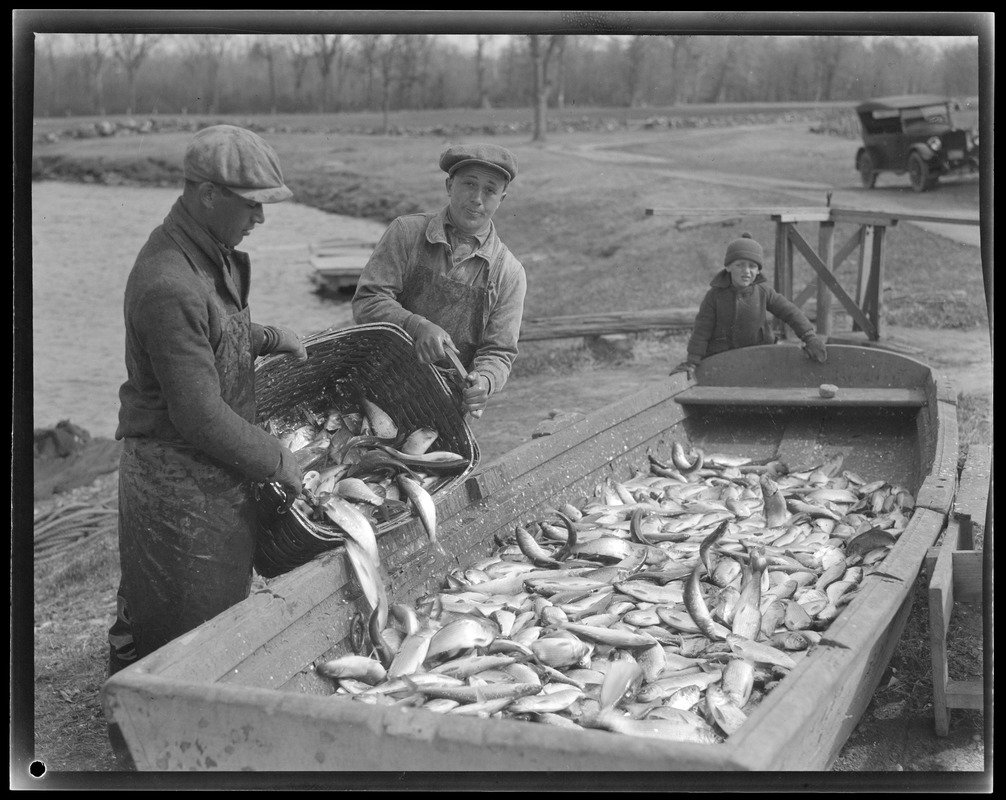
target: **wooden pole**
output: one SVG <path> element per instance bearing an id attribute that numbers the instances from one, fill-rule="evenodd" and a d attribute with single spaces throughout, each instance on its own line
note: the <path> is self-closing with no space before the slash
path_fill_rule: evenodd
<path id="1" fill-rule="evenodd" d="M 793 250 L 788 238 L 787 230 L 791 223 L 782 221 L 776 217 L 776 227 L 774 261 L 774 289 L 788 299 L 793 300 L 793 282 L 792 278 L 793 260 Z M 774 323 L 777 336 L 781 339 L 785 339 L 787 335 L 785 324 L 776 319 Z"/>
<path id="2" fill-rule="evenodd" d="M 824 281 L 818 279 L 817 288 L 816 331 L 826 340 L 832 334 L 832 312 L 831 307 L 832 293 Z M 833 221 L 819 223 L 819 234 L 818 253 L 829 272 L 833 272 L 834 266 L 833 258 L 835 225 Z"/>

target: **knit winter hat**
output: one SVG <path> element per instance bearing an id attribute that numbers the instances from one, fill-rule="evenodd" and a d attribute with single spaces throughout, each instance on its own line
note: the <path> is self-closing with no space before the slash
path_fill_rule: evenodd
<path id="1" fill-rule="evenodd" d="M 759 243 L 754 240 L 749 233 L 745 232 L 741 237 L 733 241 L 728 245 L 724 261 L 724 266 L 728 266 L 734 261 L 741 259 L 746 259 L 758 264 L 759 268 L 763 268 L 763 250 Z"/>

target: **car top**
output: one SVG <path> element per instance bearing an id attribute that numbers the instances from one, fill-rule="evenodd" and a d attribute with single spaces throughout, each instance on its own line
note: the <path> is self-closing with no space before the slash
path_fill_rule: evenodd
<path id="1" fill-rule="evenodd" d="M 952 101 L 946 96 L 931 94 L 906 94 L 875 98 L 863 102 L 856 107 L 856 112 L 862 112 L 881 109 L 902 109 L 930 105 L 941 105 Z"/>

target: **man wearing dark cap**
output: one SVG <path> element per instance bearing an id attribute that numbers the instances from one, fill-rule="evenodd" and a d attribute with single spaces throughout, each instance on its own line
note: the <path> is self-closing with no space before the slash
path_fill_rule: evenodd
<path id="1" fill-rule="evenodd" d="M 294 454 L 256 424 L 254 365 L 257 356 L 284 352 L 302 361 L 308 357 L 299 337 L 289 330 L 252 323 L 248 305 L 250 263 L 247 254 L 234 249 L 264 218 L 263 205 L 291 198 L 274 150 L 256 134 L 234 126 L 220 125 L 200 130 L 191 141 L 184 156 L 184 190 L 161 225 L 154 230 L 138 256 L 127 281 L 124 301 L 126 381 L 121 385 L 117 439 L 124 440 L 119 469 L 119 542 L 121 577 L 115 622 L 110 631 L 110 675 L 244 599 L 250 590 L 256 526 L 252 489 L 255 482 L 277 482 L 298 493 L 302 481 Z"/>
<path id="2" fill-rule="evenodd" d="M 397 324 L 413 336 L 418 360 L 449 370 L 448 350 L 457 356 L 467 372 L 460 399 L 463 410 L 479 418 L 490 396 L 504 386 L 516 357 L 526 286 L 525 269 L 498 237 L 492 218 L 506 195 L 507 186 L 517 177 L 517 159 L 511 151 L 494 143 L 449 146 L 442 154 L 438 165 L 447 175 L 446 186 L 449 202 L 440 212 L 405 215 L 393 221 L 375 248 L 360 277 L 352 304 L 356 323 L 383 322 Z"/>

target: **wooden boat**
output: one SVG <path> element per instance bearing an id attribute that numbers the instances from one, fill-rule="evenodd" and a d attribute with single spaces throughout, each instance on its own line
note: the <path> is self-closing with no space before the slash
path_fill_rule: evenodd
<path id="1" fill-rule="evenodd" d="M 845 466 L 868 481 L 884 480 L 905 486 L 916 498 L 910 521 L 883 562 L 883 576 L 866 577 L 855 598 L 827 628 L 829 646 L 810 651 L 725 742 L 716 745 L 670 742 L 588 729 L 570 730 L 515 720 L 444 715 L 413 708 L 377 706 L 332 698 L 332 684 L 315 673 L 311 665 L 347 650 L 351 620 L 362 597 L 340 548 L 271 581 L 269 587 L 109 679 L 102 691 L 105 717 L 119 725 L 139 770 L 410 771 L 661 771 L 828 770 L 862 715 L 898 641 L 911 606 L 914 580 L 947 521 L 958 481 L 955 393 L 926 364 L 877 348 L 832 345 L 826 365 L 810 362 L 797 347 L 784 344 L 729 352 L 703 361 L 693 382 L 680 375 L 603 408 L 549 436 L 534 439 L 478 469 L 440 501 L 438 533 L 447 557 L 433 555 L 418 519 L 391 530 L 378 540 L 393 602 L 413 600 L 438 587 L 449 568 L 470 564 L 495 550 L 493 537 L 571 498 L 588 495 L 608 475 L 628 476 L 652 455 L 669 456 L 674 441 L 763 461 L 774 459 L 809 465 L 841 453 Z M 818 390 L 825 383 L 839 387 L 834 398 L 823 398 Z"/>
<path id="2" fill-rule="evenodd" d="M 311 254 L 309 260 L 314 269 L 310 276 L 315 292 L 323 296 L 337 296 L 343 294 L 350 294 L 354 291 L 361 273 L 374 248 L 374 243 L 334 239 L 317 241 L 310 246 Z"/>

